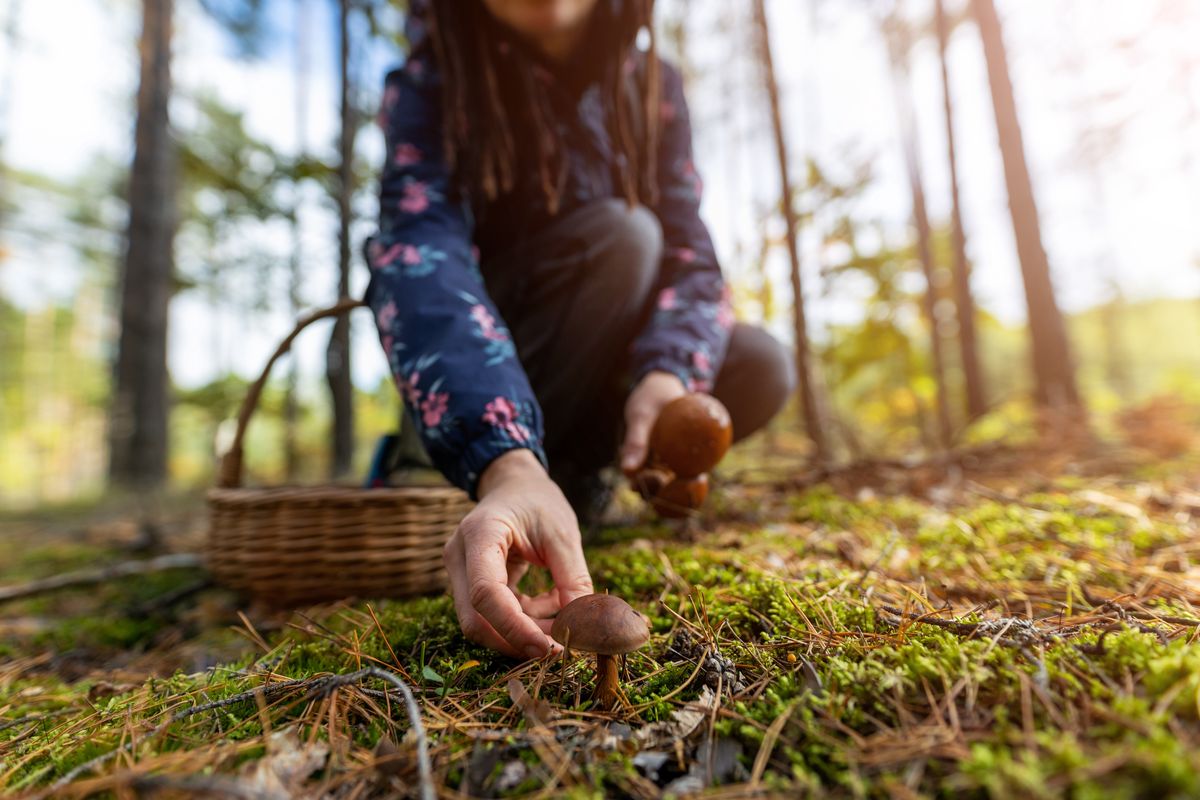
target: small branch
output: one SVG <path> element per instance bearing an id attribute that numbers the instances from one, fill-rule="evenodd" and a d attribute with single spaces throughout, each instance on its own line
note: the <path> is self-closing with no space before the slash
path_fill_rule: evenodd
<path id="1" fill-rule="evenodd" d="M 258 696 L 277 695 L 291 689 L 306 688 L 312 693 L 326 693 L 340 687 L 357 684 L 369 678 L 381 679 L 393 685 L 403 695 L 411 728 L 416 739 L 418 770 L 422 800 L 436 800 L 427 740 L 418 705 L 408 685 L 397 676 L 382 669 L 371 667 L 351 673 L 286 681 L 259 687 L 219 700 L 190 707 L 176 712 L 151 732 L 150 737 L 160 734 L 174 723 L 198 714 L 254 699 Z M 131 750 L 136 741 L 132 739 L 124 744 L 77 766 L 57 781 L 38 797 L 52 796 L 80 776 L 113 759 L 121 753 Z"/>
<path id="2" fill-rule="evenodd" d="M 0 587 L 0 603 L 23 599 L 63 589 L 99 584 L 130 576 L 143 575 L 175 569 L 186 569 L 203 568 L 206 562 L 201 555 L 192 553 L 178 553 L 145 560 L 123 562 L 105 567 L 66 573 L 17 585 Z"/>
<path id="3" fill-rule="evenodd" d="M 179 603 L 214 586 L 214 582 L 212 578 L 206 575 L 195 582 L 179 587 L 130 608 L 127 616 L 138 618 L 166 612 Z"/>

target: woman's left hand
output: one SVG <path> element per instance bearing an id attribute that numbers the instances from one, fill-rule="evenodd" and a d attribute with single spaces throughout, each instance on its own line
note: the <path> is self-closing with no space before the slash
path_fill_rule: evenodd
<path id="1" fill-rule="evenodd" d="M 664 371 L 652 371 L 645 375 L 630 394 L 625 406 L 626 433 L 621 451 L 621 468 L 627 474 L 631 474 L 643 465 L 647 457 L 650 433 L 663 407 L 677 398 L 687 394 L 687 389 L 679 377 Z"/>

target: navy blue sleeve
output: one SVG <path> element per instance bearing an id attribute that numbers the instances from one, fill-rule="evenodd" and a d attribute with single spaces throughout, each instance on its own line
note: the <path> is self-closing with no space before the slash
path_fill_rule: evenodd
<path id="1" fill-rule="evenodd" d="M 504 322 L 486 292 L 472 243 L 473 225 L 467 201 L 456 197 L 443 155 L 439 84 L 428 60 L 411 59 L 404 69 L 388 75 L 380 120 L 385 132 L 387 155 L 381 179 L 379 232 L 366 245 L 371 276 L 366 298 L 375 315 L 381 342 L 409 415 L 435 465 L 453 483 L 474 495 L 480 474 L 497 456 L 516 448 L 529 448 L 545 466 L 542 414 Z"/>
<path id="2" fill-rule="evenodd" d="M 677 375 L 691 391 L 709 391 L 726 352 L 729 334 L 734 322 L 728 290 L 720 270 L 710 235 L 699 213 L 702 185 L 693 161 L 691 128 L 680 72 L 664 63 L 662 69 L 661 134 L 658 177 L 660 197 L 655 211 L 664 233 L 664 253 L 661 268 L 662 280 L 653 315 L 633 346 L 633 377 L 635 382 L 651 371 L 665 371 Z"/>

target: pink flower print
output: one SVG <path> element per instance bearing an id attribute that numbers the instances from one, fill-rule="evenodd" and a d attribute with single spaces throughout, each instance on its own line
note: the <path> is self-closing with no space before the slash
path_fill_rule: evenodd
<path id="1" fill-rule="evenodd" d="M 397 145 L 394 152 L 393 161 L 394 165 L 398 167 L 405 167 L 414 165 L 420 163 L 422 159 L 422 153 L 417 147 L 410 143 L 404 142 Z"/>
<path id="2" fill-rule="evenodd" d="M 731 330 L 736 322 L 735 315 L 731 305 L 727 303 L 722 303 L 718 308 L 716 320 L 718 326 L 724 330 Z"/>
<path id="3" fill-rule="evenodd" d="M 530 438 L 530 431 L 524 426 L 517 422 L 517 411 L 513 403 L 505 397 L 498 396 L 486 405 L 482 420 L 487 423 L 506 432 L 511 438 L 520 443 L 526 443 Z"/>
<path id="4" fill-rule="evenodd" d="M 376 120 L 380 128 L 386 128 L 388 117 L 398 101 L 400 92 L 398 87 L 392 86 L 388 86 L 384 93 Z"/>
<path id="5" fill-rule="evenodd" d="M 426 427 L 436 427 L 441 421 L 448 407 L 448 392 L 430 392 L 421 404 L 422 419 Z"/>
<path id="6" fill-rule="evenodd" d="M 424 212 L 429 207 L 429 200 L 427 192 L 427 185 L 423 182 L 414 180 L 404 185 L 404 195 L 399 204 L 400 210 L 406 213 L 415 214 Z"/>
<path id="7" fill-rule="evenodd" d="M 668 311 L 672 310 L 676 307 L 677 295 L 677 290 L 673 287 L 667 287 L 660 292 L 657 302 L 658 309 L 662 311 Z"/>
<path id="8" fill-rule="evenodd" d="M 705 392 L 709 392 L 711 389 L 711 384 L 708 380 L 698 379 L 693 377 L 688 379 L 687 386 L 688 393 Z"/>
<path id="9" fill-rule="evenodd" d="M 695 351 L 692 357 L 693 366 L 699 374 L 706 375 L 711 374 L 711 362 L 707 354 L 700 351 Z"/>
<path id="10" fill-rule="evenodd" d="M 412 245 L 403 244 L 398 246 L 401 248 L 401 259 L 403 263 L 410 266 L 414 266 L 422 263 L 423 259 L 421 254 L 418 248 Z"/>
<path id="11" fill-rule="evenodd" d="M 687 247 L 681 247 L 674 250 L 674 256 L 683 263 L 688 264 L 694 263 L 697 257 L 696 251 L 694 249 Z"/>
<path id="12" fill-rule="evenodd" d="M 388 266 L 396 260 L 403 252 L 404 248 L 409 246 L 399 243 L 385 249 L 379 242 L 373 242 L 370 247 L 370 251 L 369 256 L 371 265 L 373 269 L 380 269 Z"/>
<path id="13" fill-rule="evenodd" d="M 716 319 L 718 326 L 726 330 L 731 330 L 736 321 L 732 303 L 732 293 L 730 288 L 727 284 L 723 287 L 721 299 L 718 304 Z"/>
<path id="14" fill-rule="evenodd" d="M 691 182 L 694 193 L 697 199 L 701 196 L 703 188 L 703 182 L 696 170 L 694 162 L 689 159 L 684 161 L 681 167 L 680 172 L 681 177 Z"/>
<path id="15" fill-rule="evenodd" d="M 398 313 L 397 307 L 395 301 L 390 301 L 380 309 L 377 315 L 377 324 L 380 329 L 389 329 L 395 320 Z"/>
<path id="16" fill-rule="evenodd" d="M 661 120 L 664 124 L 668 124 L 674 121 L 677 115 L 677 109 L 674 103 L 669 100 L 663 100 L 660 105 L 660 116 Z"/>
<path id="17" fill-rule="evenodd" d="M 394 345 L 394 337 L 390 334 L 386 334 L 381 339 L 382 348 L 386 354 L 390 354 Z"/>
<path id="18" fill-rule="evenodd" d="M 410 406 L 415 408 L 419 406 L 421 399 L 422 393 L 417 387 L 420 377 L 420 371 L 415 371 L 409 375 L 407 379 L 400 378 L 401 384 L 401 390 L 406 403 Z"/>
<path id="19" fill-rule="evenodd" d="M 508 338 L 506 334 L 496 328 L 494 318 L 483 304 L 476 304 L 471 308 L 470 315 L 479 327 L 480 331 L 484 338 L 493 341 L 507 341 Z"/>

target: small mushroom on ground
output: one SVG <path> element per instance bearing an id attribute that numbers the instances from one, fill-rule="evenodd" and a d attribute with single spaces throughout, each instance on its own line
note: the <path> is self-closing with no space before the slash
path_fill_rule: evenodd
<path id="1" fill-rule="evenodd" d="M 596 654 L 596 682 L 592 698 L 594 709 L 605 711 L 611 710 L 624 698 L 619 683 L 619 659 L 643 646 L 649 638 L 649 629 L 646 619 L 620 598 L 604 594 L 593 594 L 578 598 L 564 606 L 555 618 L 551 631 L 552 637 L 565 647 Z"/>
<path id="2" fill-rule="evenodd" d="M 650 453 L 645 466 L 629 476 L 633 486 L 663 517 L 676 518 L 686 517 L 702 505 L 708 494 L 708 473 L 723 457 L 732 442 L 732 425 L 728 411 L 715 397 L 701 393 L 692 393 L 676 399 L 664 406 L 650 434 Z"/>

